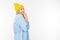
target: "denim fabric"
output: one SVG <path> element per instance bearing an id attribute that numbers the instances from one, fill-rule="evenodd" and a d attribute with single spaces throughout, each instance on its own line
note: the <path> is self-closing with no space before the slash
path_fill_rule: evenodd
<path id="1" fill-rule="evenodd" d="M 21 14 L 17 14 L 14 21 L 14 40 L 29 40 L 29 32 L 28 34 L 29 26 L 29 22 L 28 21 L 26 22 Z"/>

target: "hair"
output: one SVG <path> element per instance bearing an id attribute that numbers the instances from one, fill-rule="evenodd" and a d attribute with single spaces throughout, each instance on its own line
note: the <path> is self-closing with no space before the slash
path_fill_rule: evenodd
<path id="1" fill-rule="evenodd" d="M 16 11 L 16 16 L 18 14 Z"/>
<path id="2" fill-rule="evenodd" d="M 16 15 L 19 14 L 19 9 L 16 13 Z"/>

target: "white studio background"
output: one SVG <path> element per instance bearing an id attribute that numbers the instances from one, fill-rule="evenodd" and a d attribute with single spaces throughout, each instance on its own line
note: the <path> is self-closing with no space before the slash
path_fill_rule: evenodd
<path id="1" fill-rule="evenodd" d="M 24 4 L 26 11 L 27 15 L 28 14 L 30 25 L 29 36 L 30 34 L 30 40 L 60 40 L 60 0 L 0 0 L 0 40 L 14 40 L 13 36 L 14 36 L 13 30 L 13 26 L 15 14 L 15 11 L 13 5 L 14 2 L 18 2 Z"/>

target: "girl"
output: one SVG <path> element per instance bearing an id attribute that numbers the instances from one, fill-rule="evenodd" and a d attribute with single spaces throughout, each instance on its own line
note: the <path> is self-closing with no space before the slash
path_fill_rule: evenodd
<path id="1" fill-rule="evenodd" d="M 14 7 L 16 12 L 16 16 L 14 22 L 14 40 L 29 40 L 28 30 L 29 28 L 29 24 L 27 14 L 25 12 L 24 6 L 23 5 L 18 3 L 14 3 Z"/>

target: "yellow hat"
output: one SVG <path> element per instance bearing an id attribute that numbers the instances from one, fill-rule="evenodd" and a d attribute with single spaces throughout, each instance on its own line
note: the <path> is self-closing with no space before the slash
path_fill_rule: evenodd
<path id="1" fill-rule="evenodd" d="M 18 3 L 14 3 L 14 7 L 16 11 L 17 13 L 19 9 L 25 7 L 23 5 Z"/>

